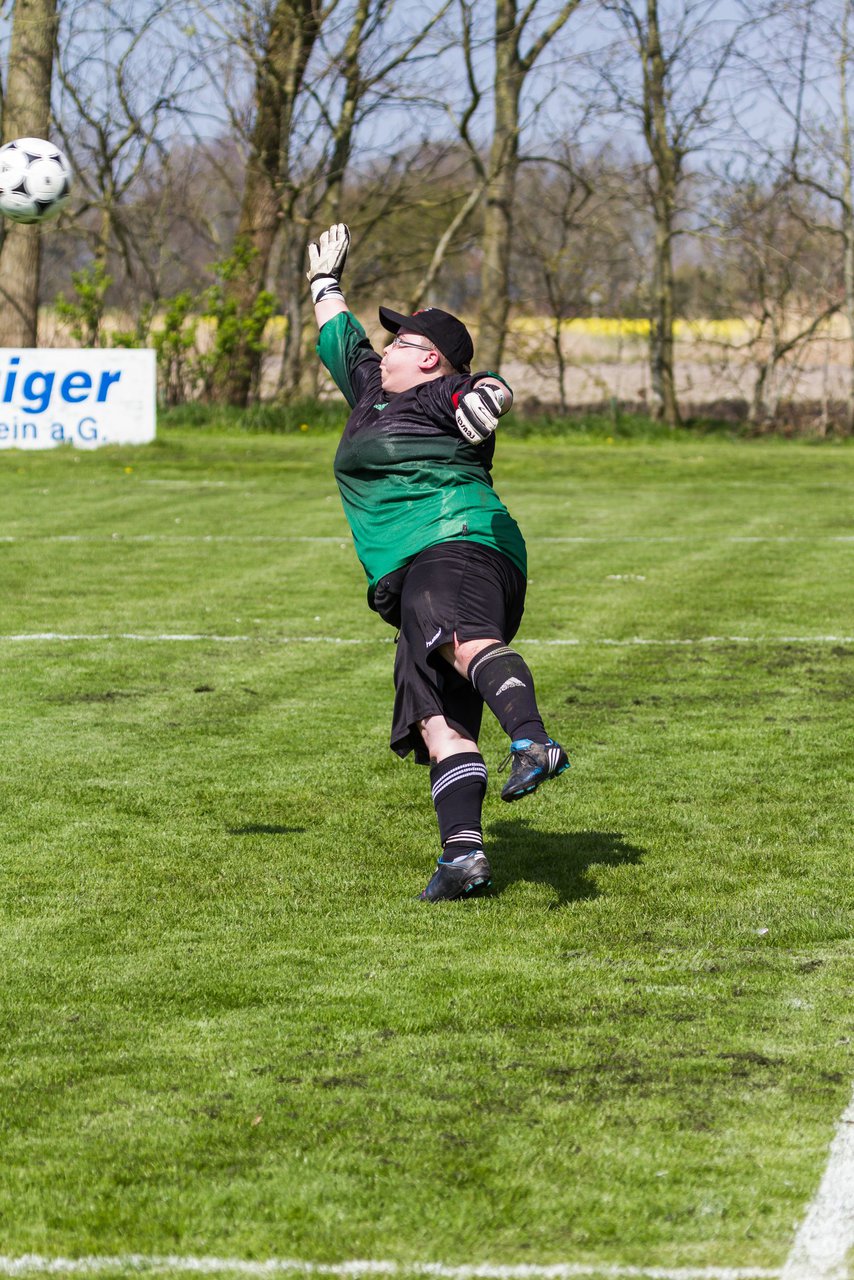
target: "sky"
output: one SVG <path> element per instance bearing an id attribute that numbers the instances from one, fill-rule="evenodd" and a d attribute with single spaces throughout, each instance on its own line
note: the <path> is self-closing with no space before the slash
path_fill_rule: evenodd
<path id="1" fill-rule="evenodd" d="M 125 62 L 127 97 L 143 118 L 157 96 L 175 92 L 192 114 L 182 117 L 162 113 L 158 126 L 164 139 L 171 131 L 186 132 L 189 124 L 203 138 L 231 130 L 226 104 L 247 106 L 251 95 L 252 67 L 227 36 L 236 29 L 239 0 L 168 0 L 169 22 L 150 22 L 160 6 L 149 0 L 64 0 L 60 61 L 77 84 L 84 86 L 87 105 L 96 122 L 112 117 L 117 133 L 124 127 L 122 105 L 108 72 Z M 638 59 L 612 47 L 620 28 L 596 0 L 585 0 L 549 48 L 528 80 L 523 104 L 527 144 L 542 147 L 561 132 L 585 137 L 592 146 L 606 139 L 628 148 L 641 148 L 637 119 Z M 814 48 L 822 28 L 832 36 L 835 15 L 846 0 L 802 0 L 790 5 L 773 41 L 754 32 L 745 34 L 717 79 L 708 122 L 693 135 L 699 154 L 712 164 L 721 163 L 737 150 L 761 152 L 760 143 L 780 146 L 790 131 L 791 91 L 776 97 L 762 85 L 763 75 L 791 53 L 799 15 L 809 3 L 814 15 Z M 433 45 L 446 46 L 437 65 L 416 64 L 399 95 L 363 124 L 360 141 L 364 153 L 382 152 L 411 136 L 415 141 L 428 122 L 424 107 L 401 99 L 432 95 L 442 101 L 428 120 L 431 134 L 453 131 L 452 108 L 464 102 L 467 86 L 458 46 L 458 28 L 452 22 L 430 37 Z M 675 109 L 685 112 L 706 88 L 710 52 L 706 19 L 714 19 L 718 47 L 746 16 L 742 0 L 660 0 L 664 33 L 673 34 L 677 17 L 682 19 L 682 34 L 695 27 L 685 46 L 687 64 L 673 84 Z M 485 99 L 474 118 L 474 135 L 481 144 L 488 143 L 491 120 L 489 93 L 491 0 L 480 0 L 477 34 L 483 41 L 475 63 Z M 371 51 L 376 59 L 425 16 L 437 13 L 441 0 L 397 0 L 390 38 Z M 832 76 L 815 64 L 805 100 L 813 115 L 832 119 L 838 110 Z M 0 10 L 0 55 L 5 61 L 11 6 L 10 0 Z M 209 76 L 192 60 L 204 36 L 215 73 Z M 541 0 L 534 19 L 538 30 L 559 6 L 558 0 Z M 724 138 L 712 117 L 736 117 L 739 137 L 728 127 Z M 70 95 L 58 85 L 55 97 L 63 114 L 74 110 Z M 117 29 L 110 35 L 104 30 L 109 13 Z M 309 108 L 304 127 L 309 135 L 312 121 Z M 315 70 L 314 89 L 322 86 Z"/>

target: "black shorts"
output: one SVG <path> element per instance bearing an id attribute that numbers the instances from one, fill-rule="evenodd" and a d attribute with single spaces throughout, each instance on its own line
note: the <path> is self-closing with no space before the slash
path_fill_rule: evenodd
<path id="1" fill-rule="evenodd" d="M 459 641 L 494 638 L 507 644 L 517 633 L 524 610 L 526 579 L 510 559 L 492 549 L 470 541 L 438 544 L 417 555 L 404 570 L 380 581 L 373 602 L 382 617 L 400 627 L 394 667 L 395 700 L 390 746 L 402 758 L 413 750 L 417 763 L 426 764 L 430 761 L 417 723 L 429 716 L 442 715 L 453 729 L 477 742 L 484 703 L 471 684 L 448 664 L 437 650 L 456 636 Z"/>

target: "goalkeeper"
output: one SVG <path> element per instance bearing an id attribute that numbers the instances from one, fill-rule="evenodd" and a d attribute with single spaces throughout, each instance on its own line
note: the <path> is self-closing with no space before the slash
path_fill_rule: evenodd
<path id="1" fill-rule="evenodd" d="M 336 223 L 309 246 L 309 281 L 319 330 L 318 355 L 352 408 L 337 451 L 334 470 L 357 553 L 368 578 L 368 604 L 399 632 L 394 669 L 395 698 L 390 748 L 403 758 L 412 750 L 418 763 L 428 764 L 442 847 L 436 870 L 420 897 L 428 901 L 474 897 L 491 887 L 491 868 L 483 850 L 481 815 L 488 774 L 477 744 L 484 702 L 510 738 L 511 773 L 500 795 L 512 802 L 568 768 L 566 751 L 546 733 L 537 705 L 531 671 L 510 644 L 522 618 L 526 586 L 526 549 L 520 530 L 493 489 L 490 472 L 498 420 L 512 406 L 512 393 L 500 375 L 470 372 L 474 345 L 463 322 L 435 307 L 407 316 L 380 307 L 380 322 L 392 336 L 380 355 L 373 350 L 359 321 L 348 311 L 340 283 L 350 241 L 348 227 Z"/>

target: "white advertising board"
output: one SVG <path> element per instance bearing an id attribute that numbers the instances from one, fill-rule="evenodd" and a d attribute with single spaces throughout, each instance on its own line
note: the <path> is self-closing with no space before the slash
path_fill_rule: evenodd
<path id="1" fill-rule="evenodd" d="M 42 449 L 70 443 L 84 449 L 108 444 L 143 443 L 156 438 L 156 371 L 154 350 L 98 349 L 0 348 L 0 448 Z"/>

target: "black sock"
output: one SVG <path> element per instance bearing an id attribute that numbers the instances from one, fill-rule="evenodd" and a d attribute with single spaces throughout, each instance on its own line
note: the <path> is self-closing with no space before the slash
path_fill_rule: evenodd
<path id="1" fill-rule="evenodd" d="M 528 666 L 517 652 L 503 644 L 495 644 L 481 651 L 469 664 L 468 678 L 512 741 L 527 738 L 543 745 L 550 741 L 537 706 L 533 678 Z"/>
<path id="2" fill-rule="evenodd" d="M 482 806 L 487 784 L 487 771 L 482 756 L 477 752 L 465 752 L 447 758 L 431 766 L 430 773 L 432 795 L 437 817 L 444 860 L 450 861 L 475 849 L 482 849 L 483 841 L 481 821 Z"/>

